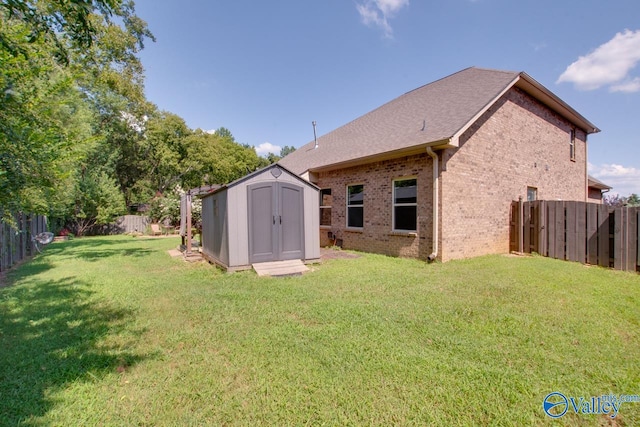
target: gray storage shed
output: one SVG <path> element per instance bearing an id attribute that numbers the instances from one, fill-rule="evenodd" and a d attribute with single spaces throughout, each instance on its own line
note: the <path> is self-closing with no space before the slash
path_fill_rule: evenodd
<path id="1" fill-rule="evenodd" d="M 251 268 L 252 263 L 297 259 L 307 262 L 317 261 L 320 257 L 319 224 L 319 188 L 278 164 L 273 164 L 213 191 L 202 198 L 202 255 L 208 260 L 219 265 L 229 271 L 236 271 Z"/>

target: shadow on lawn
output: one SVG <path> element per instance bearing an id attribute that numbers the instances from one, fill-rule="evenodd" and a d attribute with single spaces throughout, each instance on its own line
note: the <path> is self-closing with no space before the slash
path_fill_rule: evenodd
<path id="1" fill-rule="evenodd" d="M 59 242 L 46 248 L 46 254 L 56 256 L 63 259 L 65 255 L 74 258 L 89 261 L 94 261 L 114 256 L 141 257 L 149 255 L 156 251 L 141 247 L 137 244 L 133 247 L 127 246 L 131 243 L 135 243 L 135 241 L 117 240 L 107 238 L 91 237 L 89 238 L 79 238 L 64 242 Z"/>
<path id="2" fill-rule="evenodd" d="M 131 311 L 113 307 L 106 303 L 95 299 L 86 285 L 70 277 L 52 282 L 33 280 L 27 285 L 16 285 L 0 290 L 0 424 L 11 425 L 33 422 L 31 418 L 45 415 L 55 404 L 52 394 L 75 381 L 95 381 L 110 373 L 121 372 L 142 360 L 142 356 L 120 349 L 131 345 L 118 336 L 119 344 L 106 345 L 101 339 L 121 333 L 134 315 Z M 141 331 L 132 333 L 126 330 L 125 335 L 130 342 L 140 337 Z"/>

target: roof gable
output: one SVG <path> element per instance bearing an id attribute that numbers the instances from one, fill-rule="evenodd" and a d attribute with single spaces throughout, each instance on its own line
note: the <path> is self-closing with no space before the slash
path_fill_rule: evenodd
<path id="1" fill-rule="evenodd" d="M 565 109 L 569 120 L 583 121 L 585 127 L 591 127 L 597 131 L 589 122 L 541 85 L 524 73 L 483 69 L 472 67 L 413 90 L 350 122 L 318 138 L 318 146 L 313 142 L 308 143 L 284 158 L 279 163 L 297 173 L 348 164 L 360 160 L 379 158 L 386 156 L 392 157 L 419 152 L 429 145 L 443 145 L 457 137 L 472 124 L 509 89 L 516 85 L 552 108 Z"/>
<path id="2" fill-rule="evenodd" d="M 315 184 L 303 179 L 298 175 L 282 165 L 278 163 L 274 163 L 250 173 L 236 180 L 224 185 L 215 186 L 216 188 L 203 194 L 201 194 L 202 198 L 209 196 L 236 186 L 259 175 L 263 174 L 268 171 L 272 171 L 273 178 L 276 179 L 283 173 L 287 174 L 299 181 L 303 185 L 313 188 L 317 190 L 319 189 Z"/>

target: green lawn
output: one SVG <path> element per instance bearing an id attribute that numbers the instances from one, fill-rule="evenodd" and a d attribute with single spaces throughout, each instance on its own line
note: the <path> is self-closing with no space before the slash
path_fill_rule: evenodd
<path id="1" fill-rule="evenodd" d="M 43 254 L 7 275 L 11 286 L 0 288 L 0 425 L 382 425 L 532 425 L 554 424 L 541 408 L 546 394 L 556 391 L 578 398 L 610 394 L 640 394 L 640 276 L 538 257 L 493 256 L 433 265 L 418 261 L 363 254 L 362 258 L 327 261 L 302 277 L 258 278 L 251 271 L 227 275 L 207 264 L 190 264 L 169 257 L 165 250 L 176 247 L 178 239 L 111 237 L 78 239 L 49 245 Z M 640 425 L 640 403 L 623 403 L 613 425 Z M 605 415 L 575 415 L 571 409 L 557 425 L 607 425 Z"/>

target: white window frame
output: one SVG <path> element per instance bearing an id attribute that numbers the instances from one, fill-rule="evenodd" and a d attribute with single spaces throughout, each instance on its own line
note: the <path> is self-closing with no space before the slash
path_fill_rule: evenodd
<path id="1" fill-rule="evenodd" d="M 406 177 L 397 178 L 392 180 L 392 231 L 399 233 L 416 233 L 418 224 L 417 217 L 418 205 L 417 201 L 418 197 L 418 181 L 417 176 L 408 176 Z M 396 216 L 395 212 L 397 206 L 416 206 L 416 230 L 398 229 L 396 227 Z M 396 196 L 395 192 L 396 188 L 395 183 L 399 181 L 406 181 L 409 180 L 416 180 L 416 203 L 396 203 Z"/>
<path id="2" fill-rule="evenodd" d="M 576 130 L 571 128 L 570 133 L 570 160 L 572 161 L 576 161 Z"/>
<path id="3" fill-rule="evenodd" d="M 345 214 L 346 225 L 345 223 L 347 229 L 358 230 L 362 230 L 364 227 L 364 183 L 352 183 L 346 185 L 346 216 Z M 357 204 L 353 205 L 349 204 L 349 187 L 353 187 L 356 186 L 363 186 L 362 194 L 363 192 L 363 200 L 362 204 Z M 349 226 L 349 208 L 362 208 L 362 226 L 358 227 L 359 226 Z"/>

